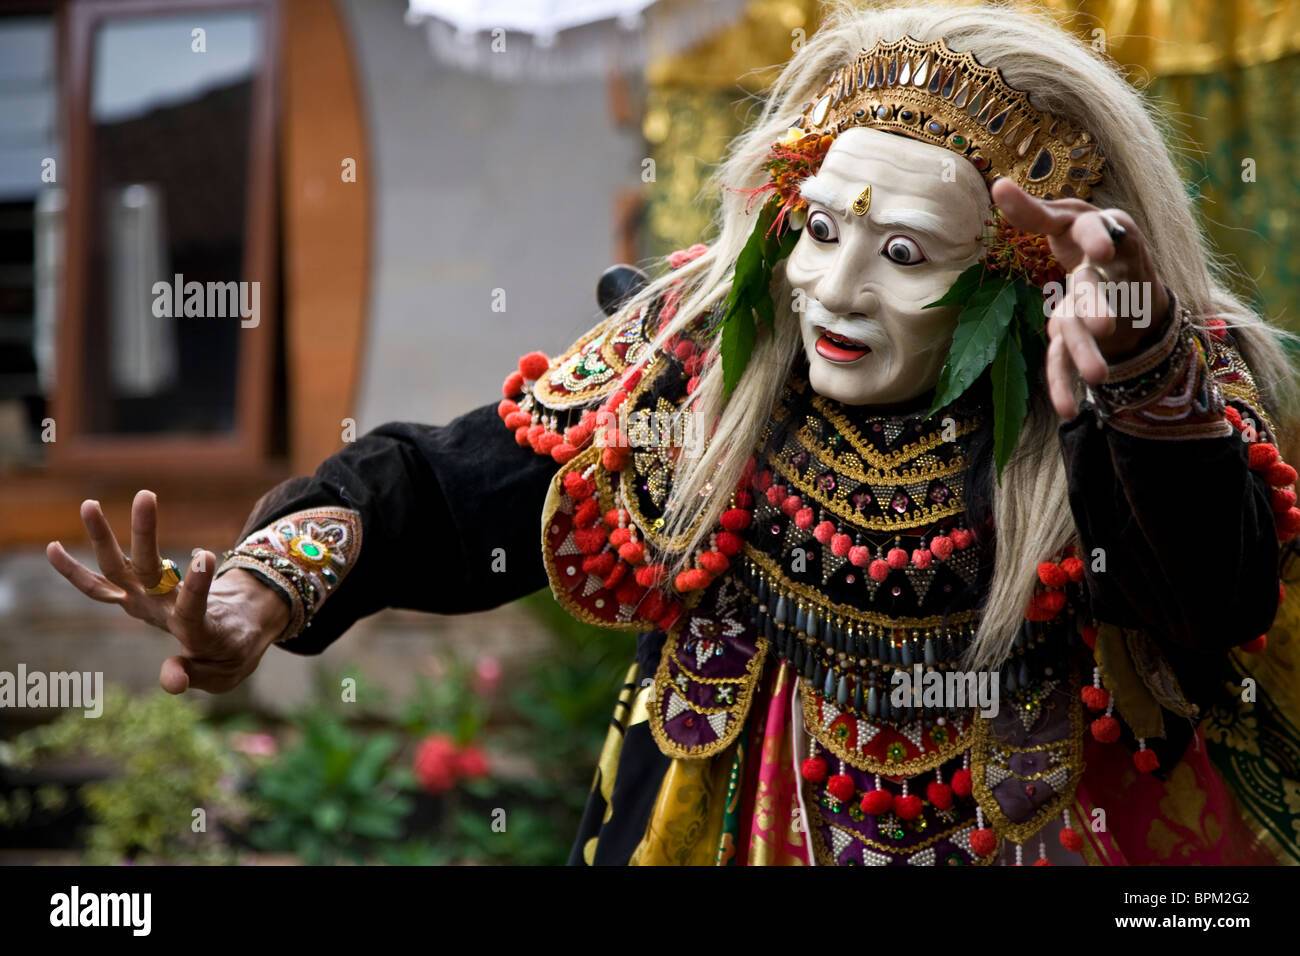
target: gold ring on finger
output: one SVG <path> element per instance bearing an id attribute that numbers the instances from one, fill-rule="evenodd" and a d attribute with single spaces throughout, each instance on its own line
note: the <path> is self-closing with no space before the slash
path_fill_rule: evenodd
<path id="1" fill-rule="evenodd" d="M 1069 274 L 1071 277 L 1085 269 L 1092 269 L 1102 281 L 1110 282 L 1110 278 L 1107 272 L 1099 265 L 1092 263 L 1089 258 L 1085 256 L 1082 262 L 1074 269 Z"/>
<path id="2" fill-rule="evenodd" d="M 177 565 L 170 559 L 162 559 L 162 574 L 158 584 L 145 589 L 146 594 L 153 595 L 161 595 L 166 594 L 175 589 L 182 582 Z"/>

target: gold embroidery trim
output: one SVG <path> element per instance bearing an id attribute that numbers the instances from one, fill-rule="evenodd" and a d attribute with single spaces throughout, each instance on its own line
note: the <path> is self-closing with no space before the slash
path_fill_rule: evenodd
<path id="1" fill-rule="evenodd" d="M 920 843 L 905 849 L 876 842 L 852 829 L 826 821 L 819 806 L 809 801 L 808 808 L 810 814 L 814 841 L 814 849 L 818 862 L 823 865 L 840 866 L 839 862 L 830 852 L 821 833 L 821 826 L 837 829 L 851 836 L 855 841 L 889 855 L 893 858 L 907 858 L 947 839 L 967 827 L 974 827 L 975 819 L 967 819 Z M 981 857 L 974 853 L 973 849 L 968 853 L 956 847 L 971 861 L 971 865 L 991 865 L 997 858 L 997 854 Z"/>
<path id="2" fill-rule="evenodd" d="M 1062 809 L 1073 803 L 1075 791 L 1084 771 L 1082 752 L 1083 719 L 1081 710 L 1079 676 L 1076 670 L 1071 676 L 1067 704 L 1070 708 L 1070 730 L 1067 737 L 1045 744 L 1026 747 L 1013 747 L 997 740 L 992 734 L 989 721 L 976 713 L 973 718 L 971 756 L 972 793 L 984 813 L 989 824 L 999 836 L 1020 844 L 1033 837 L 1052 819 L 1060 815 Z M 1055 796 L 1024 822 L 1016 823 L 1006 816 L 987 784 L 986 770 L 990 763 L 989 753 L 995 746 L 1006 752 L 1024 753 L 1058 749 L 1066 751 L 1064 765 L 1070 772 L 1068 779 Z M 1010 772 L 1009 777 L 1030 779 Z"/>
<path id="3" fill-rule="evenodd" d="M 876 468 L 891 470 L 945 443 L 941 428 L 918 442 L 906 444 L 898 450 L 882 455 L 868 442 L 863 439 L 858 428 L 840 413 L 834 410 L 828 400 L 818 394 L 812 401 L 813 407 L 836 428 L 837 432 L 848 439 L 855 452 Z M 981 418 L 975 416 L 957 425 L 956 436 L 960 437 L 975 431 L 981 423 Z"/>
<path id="4" fill-rule="evenodd" d="M 816 605 L 820 609 L 826 609 L 850 622 L 867 624 L 894 629 L 909 629 L 918 630 L 938 627 L 946 623 L 956 626 L 978 620 L 980 611 L 974 609 L 945 615 L 937 614 L 921 618 L 892 617 L 829 601 L 823 593 L 812 587 L 787 579 L 779 565 L 767 555 L 747 542 L 744 553 L 747 559 L 758 565 L 783 590 Z"/>
<path id="5" fill-rule="evenodd" d="M 805 725 L 811 735 L 823 746 L 845 762 L 862 771 L 889 777 L 912 776 L 934 769 L 970 747 L 969 733 L 972 725 L 967 721 L 961 733 L 954 733 L 954 739 L 937 751 L 904 762 L 877 762 L 863 754 L 850 751 L 821 728 L 821 721 L 817 711 L 816 694 L 806 681 L 801 681 L 802 703 Z M 871 724 L 871 718 L 859 717 L 852 711 L 843 710 L 844 714 Z"/>
<path id="6" fill-rule="evenodd" d="M 697 759 L 711 756 L 722 751 L 735 740 L 744 724 L 767 653 L 767 642 L 761 638 L 757 640 L 755 652 L 747 663 L 745 673 L 728 682 L 739 686 L 735 704 L 713 713 L 727 712 L 729 717 L 723 733 L 710 743 L 687 748 L 680 745 L 667 736 L 664 724 L 665 691 L 669 689 L 682 698 L 688 710 L 707 716 L 706 711 L 698 709 L 681 691 L 669 674 L 669 660 L 675 653 L 680 634 L 680 624 L 668 633 L 655 677 L 655 697 L 649 709 L 649 723 L 652 734 L 663 755 L 676 759 Z"/>

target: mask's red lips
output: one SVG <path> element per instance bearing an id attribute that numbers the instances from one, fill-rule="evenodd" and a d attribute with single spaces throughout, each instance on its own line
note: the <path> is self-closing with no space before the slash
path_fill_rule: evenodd
<path id="1" fill-rule="evenodd" d="M 819 328 L 820 335 L 815 345 L 817 353 L 829 361 L 839 363 L 854 363 L 872 351 L 870 347 L 862 343 L 841 335 Z"/>

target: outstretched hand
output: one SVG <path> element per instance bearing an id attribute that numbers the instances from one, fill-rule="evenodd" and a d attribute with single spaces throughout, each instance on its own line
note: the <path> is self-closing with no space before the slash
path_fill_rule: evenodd
<path id="1" fill-rule="evenodd" d="M 101 573 L 96 573 L 77 561 L 56 541 L 47 545 L 46 554 L 51 565 L 80 591 L 97 602 L 121 605 L 126 613 L 172 634 L 180 644 L 180 653 L 163 661 L 159 682 L 168 693 L 179 694 L 192 687 L 216 693 L 232 690 L 255 669 L 267 647 L 282 633 L 289 620 L 289 612 L 277 595 L 241 569 L 231 570 L 214 584 L 217 557 L 210 551 L 196 549 L 179 585 L 165 594 L 148 594 L 163 578 L 163 566 L 157 543 L 158 505 L 154 492 L 143 490 L 137 493 L 132 504 L 130 555 L 123 552 L 97 500 L 83 501 L 80 512 Z"/>
<path id="2" fill-rule="evenodd" d="M 1069 272 L 1064 293 L 1046 322 L 1049 339 L 1046 361 L 1050 396 L 1057 413 L 1067 420 L 1077 414 L 1073 385 L 1076 374 L 1092 386 L 1105 381 L 1109 363 L 1128 357 L 1160 336 L 1169 306 L 1167 291 L 1156 274 L 1146 242 L 1129 214 L 1117 209 L 1102 210 L 1079 199 L 1042 200 L 1032 196 L 1005 177 L 992 185 L 992 199 L 1006 220 L 1020 231 L 1047 236 L 1054 257 Z M 1145 314 L 1115 315 L 1107 304 L 1108 298 L 1100 284 L 1105 283 L 1139 283 L 1136 296 L 1123 301 L 1146 303 Z"/>

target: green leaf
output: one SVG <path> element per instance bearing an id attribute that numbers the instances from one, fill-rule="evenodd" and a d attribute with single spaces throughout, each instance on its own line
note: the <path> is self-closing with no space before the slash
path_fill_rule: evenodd
<path id="1" fill-rule="evenodd" d="M 728 314 L 723 323 L 720 347 L 724 378 L 724 395 L 729 396 L 741 378 L 748 363 L 756 338 L 756 328 L 751 309 L 747 307 L 742 311 Z"/>
<path id="2" fill-rule="evenodd" d="M 985 272 L 983 262 L 978 262 L 961 273 L 946 293 L 939 299 L 923 307 L 927 309 L 942 307 L 965 307 L 982 283 Z"/>
<path id="3" fill-rule="evenodd" d="M 991 362 L 1005 333 L 1011 325 L 1015 312 L 1016 293 L 1011 283 L 995 282 L 981 285 L 959 315 L 948 358 L 941 376 L 941 388 L 937 389 L 931 414 L 955 400 L 969 388 Z"/>
<path id="4" fill-rule="evenodd" d="M 1018 278 L 1014 283 L 1016 295 L 1016 310 L 1017 316 L 1023 329 L 1028 329 L 1037 334 L 1041 334 L 1045 328 L 1046 320 L 1046 315 L 1044 311 L 1044 300 L 1042 292 L 1023 280 Z"/>
<path id="5" fill-rule="evenodd" d="M 999 482 L 1003 468 L 1009 459 L 1016 445 L 1027 414 L 1028 394 L 1028 369 L 1014 328 L 1008 328 L 1002 339 L 991 367 L 994 419 L 994 457 Z"/>

